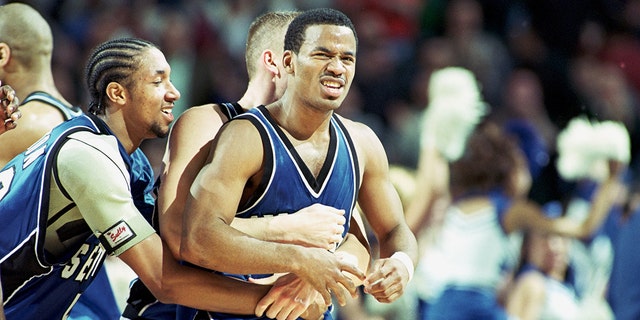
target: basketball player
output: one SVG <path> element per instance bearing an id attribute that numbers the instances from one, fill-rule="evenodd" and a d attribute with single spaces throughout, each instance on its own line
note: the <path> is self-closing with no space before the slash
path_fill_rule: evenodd
<path id="1" fill-rule="evenodd" d="M 330 270 L 335 278 L 343 274 L 332 265 L 337 256 L 326 250 L 257 240 L 231 227 L 230 222 L 238 217 L 259 217 L 272 212 L 291 213 L 313 203 L 322 203 L 345 211 L 347 216 L 343 236 L 349 228 L 350 216 L 357 200 L 381 243 L 381 259 L 376 262 L 364 282 L 366 292 L 385 302 L 393 301 L 401 295 L 412 274 L 417 253 L 415 238 L 404 221 L 400 200 L 390 180 L 386 155 L 379 140 L 368 127 L 333 114 L 346 96 L 354 76 L 357 44 L 355 29 L 348 17 L 338 11 L 330 9 L 313 9 L 302 13 L 291 22 L 286 32 L 283 65 L 288 77 L 288 87 L 281 99 L 271 104 L 251 109 L 227 123 L 213 142 L 209 162 L 196 177 L 186 204 L 181 254 L 186 261 L 221 272 L 260 273 L 288 272 L 302 267 L 312 258 L 317 274 Z M 318 294 L 329 304 L 332 292 L 339 304 L 344 305 L 347 292 L 352 284 L 317 275 L 293 272 L 300 279 L 299 290 L 316 289 L 308 297 Z M 212 314 L 213 318 L 234 317 L 228 314 Z M 272 318 L 276 315 L 267 311 L 266 316 Z M 264 275 L 244 275 L 254 278 Z"/>

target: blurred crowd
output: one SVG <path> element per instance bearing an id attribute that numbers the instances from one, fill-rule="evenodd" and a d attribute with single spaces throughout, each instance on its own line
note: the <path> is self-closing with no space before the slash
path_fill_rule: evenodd
<path id="1" fill-rule="evenodd" d="M 108 38 L 131 35 L 157 42 L 170 60 L 173 81 L 183 96 L 176 104 L 179 110 L 204 103 L 235 100 L 245 91 L 247 80 L 244 57 L 246 30 L 256 16 L 268 10 L 304 9 L 323 6 L 335 7 L 350 16 L 359 30 L 358 62 L 355 83 L 341 113 L 360 120 L 373 127 L 386 145 L 390 162 L 414 168 L 418 158 L 419 122 L 416 117 L 427 105 L 427 83 L 432 70 L 447 66 L 462 66 L 472 71 L 481 83 L 483 95 L 497 120 L 520 119 L 534 125 L 541 133 L 548 151 L 554 149 L 555 135 L 575 116 L 585 114 L 604 120 L 623 121 L 633 137 L 640 128 L 636 95 L 640 89 L 640 47 L 638 36 L 640 29 L 640 1 L 594 1 L 418 0 L 267 0 L 144 0 L 86 1 L 60 0 L 54 1 L 28 1 L 50 21 L 54 32 L 53 75 L 63 95 L 83 108 L 86 104 L 82 67 L 90 48 Z M 542 202 L 554 197 L 554 189 L 536 191 Z M 157 162 L 161 148 L 148 148 L 152 162 Z M 638 154 L 639 140 L 633 139 L 632 154 Z"/>
<path id="2" fill-rule="evenodd" d="M 528 160 L 533 182 L 529 197 L 542 205 L 560 199 L 566 191 L 554 165 L 557 135 L 575 117 L 584 116 L 601 121 L 615 121 L 624 124 L 631 137 L 630 177 L 636 177 L 640 168 L 640 106 L 637 101 L 640 90 L 640 0 L 517 0 L 210 0 L 34 0 L 26 1 L 44 15 L 53 29 L 54 51 L 52 66 L 56 83 L 61 93 L 71 102 L 85 109 L 87 100 L 82 68 L 92 47 L 110 38 L 130 35 L 150 40 L 160 45 L 172 68 L 172 81 L 182 94 L 174 110 L 175 116 L 190 107 L 212 102 L 234 101 L 243 95 L 247 81 L 244 54 L 247 29 L 254 18 L 267 11 L 333 7 L 347 13 L 358 30 L 359 44 L 356 76 L 347 99 L 338 113 L 363 122 L 372 127 L 384 143 L 391 164 L 411 169 L 417 168 L 420 150 L 421 115 L 428 103 L 427 87 L 432 71 L 449 66 L 465 67 L 476 76 L 489 109 L 488 117 L 502 124 L 519 138 Z M 158 174 L 165 141 L 157 138 L 142 145 Z"/>

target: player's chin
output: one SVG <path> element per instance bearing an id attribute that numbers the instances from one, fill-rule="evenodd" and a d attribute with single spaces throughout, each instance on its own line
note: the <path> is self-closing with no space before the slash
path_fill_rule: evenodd
<path id="1" fill-rule="evenodd" d="M 151 138 L 164 138 L 168 136 L 169 130 L 169 125 L 164 125 L 156 124 L 152 126 L 151 130 L 153 134 L 153 137 Z"/>

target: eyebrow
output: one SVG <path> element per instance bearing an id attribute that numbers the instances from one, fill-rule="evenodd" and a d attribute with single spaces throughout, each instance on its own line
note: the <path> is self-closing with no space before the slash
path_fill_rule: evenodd
<path id="1" fill-rule="evenodd" d="M 333 51 L 327 48 L 322 46 L 319 46 L 315 48 L 315 50 L 320 51 L 322 51 L 328 53 L 332 53 Z M 339 53 L 346 55 L 355 56 L 355 52 L 353 51 L 345 51 Z"/>

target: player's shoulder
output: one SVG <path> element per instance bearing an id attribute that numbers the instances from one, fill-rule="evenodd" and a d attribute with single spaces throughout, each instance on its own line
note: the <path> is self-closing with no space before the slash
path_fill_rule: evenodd
<path id="1" fill-rule="evenodd" d="M 117 138 L 112 135 L 97 134 L 91 131 L 86 130 L 82 130 L 68 135 L 67 140 L 61 148 L 61 150 L 68 151 L 75 151 L 72 153 L 80 156 L 88 151 L 92 152 L 96 152 L 110 156 L 115 155 L 120 156 Z"/>
<path id="2" fill-rule="evenodd" d="M 22 119 L 31 122 L 39 123 L 45 127 L 53 127 L 55 124 L 60 123 L 65 120 L 63 113 L 56 107 L 50 104 L 37 100 L 33 100 L 25 103 L 20 106 L 20 109 L 22 113 Z"/>
<path id="3" fill-rule="evenodd" d="M 373 129 L 366 124 L 362 122 L 356 121 L 345 117 L 336 113 L 334 116 L 336 118 L 344 125 L 344 127 L 350 135 L 357 139 L 360 138 L 364 139 L 377 136 Z"/>
<path id="4" fill-rule="evenodd" d="M 106 168 L 114 167 L 121 172 L 126 171 L 126 167 L 118 146 L 118 142 L 115 136 L 99 134 L 89 131 L 83 130 L 69 135 L 64 143 L 60 148 L 56 155 L 57 161 L 57 166 L 59 170 L 64 170 L 68 169 L 73 171 L 82 172 L 88 176 L 95 174 L 97 167 L 101 174 L 105 174 Z"/>
<path id="5" fill-rule="evenodd" d="M 209 124 L 222 123 L 227 121 L 226 117 L 222 111 L 220 104 L 215 103 L 203 104 L 205 105 L 194 106 L 189 108 L 180 115 L 176 121 L 175 125 L 181 126 L 188 125 L 197 125 L 207 123 Z"/>

